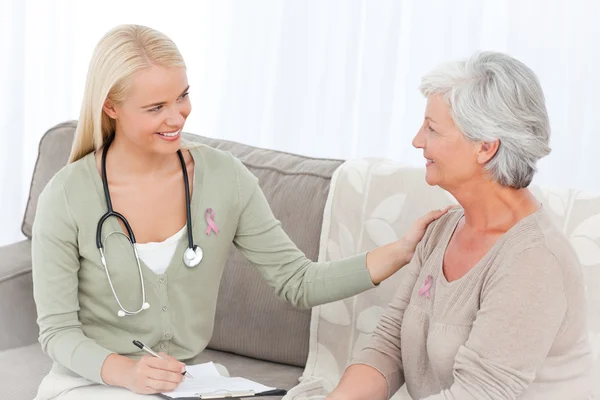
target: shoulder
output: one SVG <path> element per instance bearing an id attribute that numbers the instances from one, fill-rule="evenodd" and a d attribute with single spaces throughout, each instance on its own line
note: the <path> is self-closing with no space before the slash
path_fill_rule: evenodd
<path id="1" fill-rule="evenodd" d="M 90 158 L 94 157 L 92 152 L 79 160 L 64 166 L 52 176 L 40 194 L 38 201 L 38 207 L 47 203 L 63 203 L 69 195 L 85 193 L 91 180 L 89 168 Z"/>
<path id="2" fill-rule="evenodd" d="M 194 159 L 198 159 L 198 155 L 201 160 L 210 166 L 231 166 L 235 158 L 230 152 L 221 150 L 204 144 L 196 143 L 188 145 L 190 146 L 186 148 L 194 155 Z"/>
<path id="3" fill-rule="evenodd" d="M 505 258 L 517 260 L 535 258 L 547 261 L 554 260 L 552 261 L 564 268 L 571 266 L 579 266 L 579 262 L 574 250 L 567 237 L 560 231 L 546 211 L 542 209 L 527 217 L 514 227 L 514 231 L 501 250 L 505 254 Z"/>
<path id="4" fill-rule="evenodd" d="M 582 271 L 579 260 L 572 246 L 567 238 L 554 223 L 549 215 L 542 209 L 521 221 L 510 237 L 499 250 L 494 262 L 495 266 L 495 275 L 528 281 L 535 280 L 549 283 L 554 282 L 561 285 L 565 290 L 574 284 L 578 285 L 582 283 Z"/>
<path id="5" fill-rule="evenodd" d="M 448 237 L 454 230 L 457 224 L 464 214 L 464 210 L 460 207 L 451 209 L 445 214 L 438 219 L 430 223 L 422 240 L 423 253 L 426 258 L 433 250 L 436 246 L 440 245 L 443 239 Z"/>
<path id="6" fill-rule="evenodd" d="M 223 184 L 237 192 L 240 200 L 247 199 L 257 186 L 258 180 L 254 174 L 235 156 L 230 152 L 214 148 L 204 144 L 196 144 L 188 148 L 197 162 L 195 169 L 196 173 L 208 172 L 210 180 L 217 183 L 224 190 Z"/>
<path id="7" fill-rule="evenodd" d="M 214 148 L 204 144 L 196 144 L 188 148 L 196 161 L 200 161 L 196 166 L 196 170 L 206 169 L 212 174 L 217 174 L 223 177 L 232 176 L 237 176 L 240 170 L 246 168 L 239 159 L 230 152 Z"/>
<path id="8" fill-rule="evenodd" d="M 89 197 L 93 190 L 93 184 L 89 170 L 90 157 L 94 157 L 92 153 L 77 161 L 66 165 L 53 175 L 44 187 L 37 199 L 35 215 L 32 229 L 34 237 L 39 238 L 39 233 L 43 231 L 50 232 L 69 231 L 77 226 L 74 209 L 89 210 Z"/>

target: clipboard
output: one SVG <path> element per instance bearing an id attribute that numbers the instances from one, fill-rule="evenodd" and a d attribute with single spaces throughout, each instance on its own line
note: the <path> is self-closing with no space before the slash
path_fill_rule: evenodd
<path id="1" fill-rule="evenodd" d="M 228 399 L 239 398 L 260 397 L 279 396 L 283 396 L 287 394 L 287 390 L 281 389 L 275 389 L 270 391 L 255 393 L 254 391 L 232 392 L 223 392 L 207 394 L 199 394 L 198 396 L 190 397 L 178 397 L 174 398 L 164 394 L 157 394 L 165 399 L 170 399 L 193 400 L 218 399 Z"/>

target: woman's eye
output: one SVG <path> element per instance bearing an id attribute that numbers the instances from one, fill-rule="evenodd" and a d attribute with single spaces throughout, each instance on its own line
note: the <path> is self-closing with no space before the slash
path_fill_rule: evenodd
<path id="1" fill-rule="evenodd" d="M 160 105 L 149 109 L 148 111 L 150 112 L 154 112 L 159 111 L 162 107 L 162 105 Z"/>
<path id="2" fill-rule="evenodd" d="M 186 98 L 189 94 L 189 92 L 187 92 L 183 94 L 180 96 L 180 99 L 182 99 Z"/>

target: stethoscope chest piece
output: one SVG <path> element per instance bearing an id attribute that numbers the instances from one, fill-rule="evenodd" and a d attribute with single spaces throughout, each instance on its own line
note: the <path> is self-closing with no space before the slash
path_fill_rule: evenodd
<path id="1" fill-rule="evenodd" d="M 132 312 L 127 312 L 123 310 L 125 309 L 120 309 L 117 315 L 120 317 L 124 317 L 128 315 L 134 315 L 138 313 Z M 140 311 L 142 310 L 146 310 L 150 308 L 150 306 L 148 302 L 144 302 Z"/>
<path id="2" fill-rule="evenodd" d="M 202 249 L 198 246 L 194 244 L 193 248 L 188 247 L 184 253 L 183 260 L 185 265 L 190 268 L 197 266 L 203 258 L 203 253 Z"/>

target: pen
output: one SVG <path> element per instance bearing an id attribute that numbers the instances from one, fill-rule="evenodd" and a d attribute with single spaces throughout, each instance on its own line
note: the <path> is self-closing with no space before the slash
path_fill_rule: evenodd
<path id="1" fill-rule="evenodd" d="M 133 344 L 137 347 L 155 357 L 165 360 L 166 359 L 155 352 L 150 348 L 141 342 L 137 340 L 133 340 Z M 193 379 L 195 378 L 187 371 L 185 371 L 181 374 Z"/>

